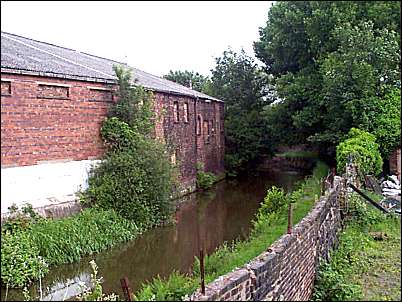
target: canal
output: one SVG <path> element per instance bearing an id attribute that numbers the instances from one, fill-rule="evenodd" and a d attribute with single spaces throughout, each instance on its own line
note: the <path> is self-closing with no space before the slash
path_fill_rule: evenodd
<path id="1" fill-rule="evenodd" d="M 140 285 L 158 275 L 162 277 L 168 276 L 172 271 L 189 272 L 201 245 L 209 255 L 225 241 L 229 241 L 239 238 L 244 239 L 248 236 L 253 218 L 268 189 L 274 185 L 281 187 L 288 191 L 292 189 L 297 181 L 301 180 L 305 177 L 307 172 L 285 171 L 258 172 L 258 173 L 234 180 L 224 180 L 215 185 L 211 190 L 188 195 L 181 201 L 175 214 L 176 224 L 151 229 L 134 240 L 98 254 L 83 258 L 80 262 L 54 267 L 42 281 L 42 300 L 50 300 L 57 301 L 70 299 L 81 292 L 79 282 L 89 283 L 91 272 L 89 261 L 94 259 L 99 267 L 98 275 L 103 277 L 103 288 L 106 293 L 114 292 L 123 297 L 119 281 L 123 277 L 128 277 L 130 286 L 134 292 L 139 289 Z M 9 290 L 7 294 L 7 301 L 23 299 L 22 290 Z M 39 296 L 39 284 L 35 283 L 30 289 L 31 297 L 37 300 Z M 2 287 L 2 302 L 5 298 L 5 289 Z"/>

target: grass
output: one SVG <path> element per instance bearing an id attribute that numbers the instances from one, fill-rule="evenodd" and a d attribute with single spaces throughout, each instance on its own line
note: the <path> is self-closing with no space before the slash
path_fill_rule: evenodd
<path id="1" fill-rule="evenodd" d="M 244 241 L 240 241 L 226 242 L 221 246 L 212 254 L 205 257 L 205 282 L 208 283 L 238 267 L 242 266 L 260 254 L 287 231 L 287 202 L 277 209 L 277 211 L 262 215 L 257 215 L 250 237 Z M 188 276 L 182 275 L 175 272 L 164 280 L 158 277 L 151 282 L 143 285 L 142 289 L 136 293 L 136 299 L 141 300 L 181 300 L 187 295 L 189 295 L 197 289 L 199 285 L 199 261 L 197 259 L 194 265 L 192 274 Z M 295 201 L 293 213 L 293 224 L 297 224 L 311 209 L 320 194 L 321 186 L 321 178 L 327 175 L 328 171 L 328 166 L 321 162 L 318 162 L 311 177 L 306 178 L 303 182 L 299 184 L 299 188 L 286 197 L 283 191 L 279 192 L 278 198 L 288 201 Z M 264 203 L 268 202 L 268 197 L 272 192 L 272 190 L 267 193 Z M 271 208 L 275 208 L 274 204 Z"/>
<path id="2" fill-rule="evenodd" d="M 321 265 L 313 296 L 315 301 L 354 301 L 358 300 L 365 301 L 400 301 L 401 297 L 401 224 L 400 217 L 392 215 L 385 215 L 368 205 L 355 194 L 351 199 L 354 215 L 339 237 L 340 243 L 338 249 L 333 252 L 330 263 Z"/>
<path id="3" fill-rule="evenodd" d="M 359 255 L 363 260 L 369 264 L 369 268 L 364 270 L 360 273 L 355 274 L 351 274 L 349 278 L 350 282 L 358 284 L 362 289 L 361 301 L 401 301 L 401 230 L 400 219 L 388 219 L 370 227 L 370 232 L 382 232 L 387 234 L 386 240 L 373 240 L 371 236 L 369 237 L 370 243 L 367 248 Z M 367 232 L 365 235 L 369 236 Z"/>
<path id="4" fill-rule="evenodd" d="M 48 266 L 70 263 L 78 260 L 85 255 L 90 255 L 104 250 L 122 242 L 131 240 L 142 231 L 134 223 L 121 217 L 113 210 L 102 210 L 94 208 L 82 210 L 78 215 L 61 219 L 39 219 L 34 222 L 29 223 L 20 217 L 3 225 L 1 245 L 2 249 L 1 278 L 2 284 L 8 284 L 12 287 L 22 287 L 39 278 L 47 271 Z M 40 266 L 41 260 L 45 264 Z M 4 249 L 8 252 L 3 253 Z"/>
<path id="5" fill-rule="evenodd" d="M 308 151 L 288 151 L 286 152 L 275 154 L 275 156 L 280 157 L 290 157 L 290 158 L 294 157 L 313 158 L 318 158 L 318 152 Z"/>

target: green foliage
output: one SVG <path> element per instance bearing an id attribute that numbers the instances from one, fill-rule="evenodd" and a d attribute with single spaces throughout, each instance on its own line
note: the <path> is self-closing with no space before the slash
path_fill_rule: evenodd
<path id="1" fill-rule="evenodd" d="M 105 143 L 109 148 L 109 149 L 117 151 L 117 150 L 126 149 L 132 146 L 132 144 L 137 138 L 136 132 L 133 131 L 128 124 L 120 120 L 116 117 L 112 117 L 104 120 L 101 129 L 101 134 L 103 139 Z"/>
<path id="2" fill-rule="evenodd" d="M 91 170 L 88 181 L 89 186 L 85 193 L 85 198 L 89 203 L 105 209 L 113 208 L 122 216 L 135 221 L 138 225 L 149 226 L 156 224 L 167 218 L 172 210 L 170 198 L 171 190 L 171 166 L 167 158 L 164 147 L 154 140 L 148 139 L 142 139 L 135 142 L 136 148 L 132 148 L 116 153 L 110 153 L 106 159 L 95 169 Z"/>
<path id="3" fill-rule="evenodd" d="M 152 96 L 141 87 L 131 85 L 131 71 L 116 67 L 115 71 L 119 82 L 119 101 L 110 108 L 109 117 L 103 123 L 101 130 L 102 137 L 108 149 L 106 156 L 102 162 L 91 169 L 88 181 L 88 189 L 82 193 L 81 203 L 89 205 L 94 205 L 106 209 L 114 209 L 122 216 L 132 220 L 145 228 L 159 223 L 167 218 L 173 210 L 170 199 L 172 191 L 174 170 L 169 160 L 166 146 L 154 139 L 152 135 L 155 119 L 152 108 Z"/>
<path id="4" fill-rule="evenodd" d="M 235 174 L 239 171 L 244 169 L 258 157 L 263 149 L 263 143 L 265 134 L 263 125 L 262 110 L 267 101 L 264 97 L 267 93 L 267 87 L 268 79 L 251 57 L 247 56 L 243 50 L 239 53 L 229 50 L 223 52 L 222 56 L 216 59 L 216 66 L 212 71 L 212 75 L 210 89 L 210 94 L 224 101 L 225 101 L 225 164 L 227 169 L 230 174 Z"/>
<path id="5" fill-rule="evenodd" d="M 393 88 L 382 97 L 374 96 L 363 99 L 355 100 L 349 103 L 348 110 L 350 110 L 360 129 L 367 131 L 375 135 L 377 143 L 379 144 L 381 154 L 384 159 L 390 155 L 400 143 L 401 127 L 400 119 L 401 115 L 401 94 L 400 89 Z"/>
<path id="6" fill-rule="evenodd" d="M 400 2 L 372 1 L 279 1 L 273 5 L 268 13 L 268 20 L 265 27 L 260 28 L 260 39 L 254 43 L 256 55 L 265 65 L 265 71 L 272 76 L 280 102 L 273 107 L 266 107 L 267 132 L 272 133 L 272 143 L 286 143 L 290 145 L 308 142 L 318 144 L 320 148 L 332 154 L 335 147 L 346 135 L 351 127 L 359 127 L 376 135 L 385 155 L 393 148 L 400 128 L 395 120 L 400 120 L 400 110 L 393 110 L 389 108 L 400 105 L 395 95 L 395 105 L 382 109 L 381 103 L 389 103 L 388 92 L 400 88 Z M 386 138 L 386 132 L 390 132 L 390 138 Z"/>
<path id="7" fill-rule="evenodd" d="M 159 276 L 147 284 L 144 284 L 140 291 L 135 296 L 135 301 L 181 301 L 185 299 L 187 294 L 193 291 L 197 288 L 198 284 L 197 280 L 191 279 L 190 277 L 182 275 L 175 271 L 165 280 L 161 279 Z"/>
<path id="8" fill-rule="evenodd" d="M 258 211 L 257 217 L 261 216 L 265 216 L 269 214 L 270 213 L 277 212 L 286 205 L 288 204 L 288 200 L 286 195 L 283 189 L 282 188 L 278 188 L 274 185 L 267 193 Z"/>
<path id="9" fill-rule="evenodd" d="M 378 175 L 381 171 L 383 162 L 379 150 L 379 146 L 376 142 L 375 136 L 369 133 L 353 127 L 348 133 L 349 138 L 339 144 L 336 149 L 337 169 L 340 172 L 344 172 L 349 159 L 351 156 L 353 163 L 357 165 L 359 170 L 365 175 L 371 174 Z"/>
<path id="10" fill-rule="evenodd" d="M 121 66 L 115 65 L 113 68 L 118 79 L 118 101 L 109 108 L 108 116 L 117 118 L 121 121 L 127 123 L 133 131 L 142 135 L 149 136 L 154 127 L 155 115 L 153 108 L 153 98 L 152 93 L 146 90 L 142 86 L 136 85 L 134 86 L 132 82 L 132 71 Z"/>
<path id="11" fill-rule="evenodd" d="M 47 261 L 42 259 L 40 255 L 39 247 L 32 244 L 32 238 L 29 233 L 22 231 L 17 231 L 11 232 L 2 230 L 1 243 L 1 282 L 3 286 L 7 285 L 11 288 L 21 288 L 42 277 L 48 272 L 48 266 Z"/>
<path id="12" fill-rule="evenodd" d="M 24 205 L 20 211 L 19 211 L 17 206 L 14 204 L 8 208 L 10 215 L 5 221 L 2 226 L 2 231 L 4 232 L 8 231 L 12 233 L 26 229 L 30 228 L 32 224 L 37 222 L 42 219 L 33 209 L 32 205 L 28 203 L 28 204 Z"/>
<path id="13" fill-rule="evenodd" d="M 119 243 L 132 239 L 142 231 L 135 223 L 121 217 L 113 210 L 106 211 L 93 208 L 84 210 L 78 215 L 58 220 L 44 219 L 31 224 L 27 227 L 12 232 L 2 229 L 1 248 L 2 246 L 1 278 L 2 284 L 7 284 L 11 287 L 21 287 L 43 276 L 48 270 L 48 265 L 55 265 L 77 261 L 83 256 L 92 254 L 111 247 Z"/>
<path id="14" fill-rule="evenodd" d="M 1 229 L 1 281 L 3 285 L 7 285 L 12 288 L 16 286 L 20 288 L 44 276 L 48 270 L 48 263 L 41 257 L 37 246 L 31 246 L 32 241 L 27 231 L 32 229 L 33 224 L 44 221 L 38 214 L 34 212 L 31 204 L 27 204 L 19 211 L 15 205 L 9 207 L 10 213 L 10 217 L 6 219 Z"/>
<path id="15" fill-rule="evenodd" d="M 174 71 L 170 70 L 168 74 L 163 76 L 163 78 L 173 81 L 187 87 L 190 87 L 190 83 L 191 81 L 191 86 L 194 90 L 208 94 L 209 90 L 210 81 L 209 77 L 201 75 L 197 72 L 191 71 L 184 70 L 186 71 Z"/>
<path id="16" fill-rule="evenodd" d="M 201 163 L 198 163 L 197 168 L 197 173 L 196 180 L 197 188 L 204 189 L 209 189 L 217 180 L 217 178 L 215 174 L 211 172 L 205 172 L 203 171 L 203 167 Z"/>
<path id="17" fill-rule="evenodd" d="M 113 210 L 101 210 L 94 208 L 84 210 L 78 215 L 58 220 L 45 220 L 32 226 L 32 228 L 29 232 L 32 239 L 32 244 L 38 247 L 40 254 L 47 260 L 49 264 L 54 265 L 65 263 L 71 263 L 78 260 L 84 255 L 88 255 L 102 251 L 115 245 L 132 239 L 142 231 L 135 223 L 124 219 Z"/>

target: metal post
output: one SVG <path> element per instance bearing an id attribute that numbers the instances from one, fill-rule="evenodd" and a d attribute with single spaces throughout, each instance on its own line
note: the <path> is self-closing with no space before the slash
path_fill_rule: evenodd
<path id="1" fill-rule="evenodd" d="M 125 299 L 125 301 L 132 301 L 131 298 L 132 294 L 131 290 L 129 286 L 128 278 L 127 277 L 123 277 L 125 278 L 120 279 L 121 285 Z"/>
<path id="2" fill-rule="evenodd" d="M 201 291 L 204 296 L 205 294 L 205 276 L 204 259 L 204 253 L 203 249 L 200 249 L 200 266 L 201 284 Z"/>
<path id="3" fill-rule="evenodd" d="M 292 218 L 293 214 L 292 216 L 293 209 L 293 205 L 294 204 L 290 203 L 288 205 L 288 223 L 287 234 L 291 234 L 292 230 L 292 222 L 293 216 Z"/>

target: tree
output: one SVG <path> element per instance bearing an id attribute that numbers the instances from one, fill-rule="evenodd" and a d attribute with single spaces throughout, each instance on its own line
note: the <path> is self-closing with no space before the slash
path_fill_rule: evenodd
<path id="1" fill-rule="evenodd" d="M 213 96 L 225 101 L 225 121 L 226 149 L 225 161 L 226 167 L 229 172 L 234 174 L 250 165 L 256 159 L 263 149 L 264 131 L 262 113 L 262 109 L 268 102 L 265 97 L 267 94 L 267 77 L 258 66 L 251 57 L 247 56 L 243 49 L 239 54 L 229 49 L 223 52 L 222 56 L 216 59 L 216 65 L 212 72 L 210 92 Z"/>
<path id="2" fill-rule="evenodd" d="M 280 1 L 270 9 L 266 26 L 260 29 L 260 39 L 253 44 L 257 57 L 265 64 L 264 68 L 267 73 L 271 74 L 279 97 L 282 101 L 273 112 L 267 115 L 274 123 L 274 128 L 283 133 L 299 133 L 289 142 L 294 143 L 314 143 L 334 156 L 335 147 L 347 134 L 352 127 L 362 127 L 375 133 L 374 129 L 363 125 L 362 120 L 368 115 L 373 118 L 372 125 L 381 124 L 382 115 L 367 113 L 365 104 L 377 99 L 377 104 L 384 102 L 393 89 L 400 89 L 400 3 L 389 1 Z M 283 118 L 274 113 L 284 112 L 290 121 L 283 124 L 279 123 Z M 385 140 L 379 139 L 380 144 Z"/>
<path id="3" fill-rule="evenodd" d="M 206 93 L 208 89 L 208 85 L 210 81 L 210 80 L 207 76 L 203 76 L 197 72 L 191 71 L 184 70 L 186 71 L 174 71 L 170 70 L 168 74 L 163 76 L 163 78 L 173 81 L 182 85 L 193 89 L 200 92 Z"/>

